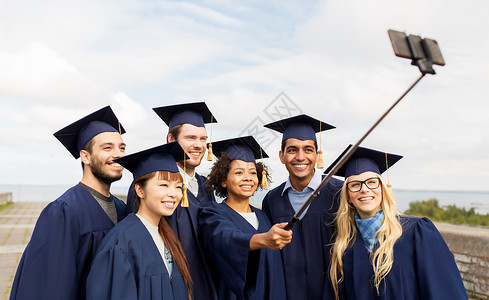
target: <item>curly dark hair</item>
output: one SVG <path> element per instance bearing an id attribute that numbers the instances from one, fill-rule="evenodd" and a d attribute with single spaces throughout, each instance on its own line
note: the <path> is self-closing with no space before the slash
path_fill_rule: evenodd
<path id="1" fill-rule="evenodd" d="M 215 192 L 218 197 L 225 198 L 227 197 L 227 188 L 222 186 L 222 182 L 225 181 L 230 170 L 231 162 L 232 164 L 233 159 L 228 156 L 224 153 L 221 153 L 217 160 L 212 167 L 210 173 L 207 177 L 206 185 L 208 190 L 211 192 Z M 269 173 L 269 169 L 266 165 L 261 162 L 255 162 L 258 178 L 258 188 L 262 189 L 261 188 L 262 178 L 262 172 L 266 170 L 266 176 L 268 183 L 271 183 L 271 178 Z"/>

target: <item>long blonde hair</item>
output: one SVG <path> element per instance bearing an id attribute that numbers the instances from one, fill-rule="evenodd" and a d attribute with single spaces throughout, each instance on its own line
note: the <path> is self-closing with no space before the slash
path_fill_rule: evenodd
<path id="1" fill-rule="evenodd" d="M 381 208 L 384 213 L 384 217 L 381 228 L 377 232 L 379 246 L 373 254 L 372 258 L 373 272 L 374 270 L 373 283 L 379 295 L 379 285 L 390 271 L 392 267 L 394 258 L 393 248 L 395 243 L 402 234 L 402 228 L 398 219 L 399 213 L 396 207 L 394 196 L 390 190 L 379 175 L 382 191 L 382 195 Z M 349 180 L 345 180 L 341 191 L 340 200 L 340 205 L 335 219 L 337 236 L 332 249 L 332 256 L 330 270 L 330 276 L 336 298 L 339 299 L 339 289 L 338 285 L 344 280 L 343 261 L 343 255 L 350 244 L 355 240 L 357 233 L 356 223 L 354 217 L 357 211 L 353 205 L 348 202 L 349 196 L 346 185 Z"/>

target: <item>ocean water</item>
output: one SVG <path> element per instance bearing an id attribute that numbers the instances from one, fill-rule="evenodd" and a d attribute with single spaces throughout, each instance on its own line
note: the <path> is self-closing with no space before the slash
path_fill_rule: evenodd
<path id="1" fill-rule="evenodd" d="M 464 208 L 469 209 L 473 207 L 478 214 L 489 214 L 489 192 L 459 191 L 439 191 L 417 190 L 411 190 L 393 189 L 398 208 L 402 212 L 409 208 L 409 203 L 413 201 L 422 201 L 430 199 L 438 199 L 440 206 L 455 205 L 460 208 Z M 44 185 L 40 186 L 36 185 L 0 185 L 0 193 L 9 192 L 13 192 L 13 198 L 14 202 L 37 201 L 49 202 L 54 200 L 64 193 L 70 186 L 54 185 L 56 186 Z M 254 206 L 261 207 L 261 200 L 269 190 L 258 190 L 250 201 Z M 118 195 L 127 195 L 127 187 L 112 187 L 111 193 Z"/>

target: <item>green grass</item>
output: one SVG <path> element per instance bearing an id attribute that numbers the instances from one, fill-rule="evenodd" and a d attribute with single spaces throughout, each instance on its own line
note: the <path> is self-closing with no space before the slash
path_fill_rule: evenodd
<path id="1" fill-rule="evenodd" d="M 443 222 L 455 224 L 461 224 L 485 226 L 489 226 L 489 215 L 482 215 L 475 212 L 474 208 L 467 210 L 464 208 L 459 208 L 454 205 L 450 205 L 445 208 L 440 207 L 437 199 L 431 199 L 424 201 L 414 201 L 409 204 L 409 208 L 403 214 L 421 217 L 426 217 L 433 221 Z"/>
<path id="2" fill-rule="evenodd" d="M 1 211 L 12 205 L 14 203 L 10 202 L 12 203 L 8 203 L 6 204 L 0 205 L 0 211 Z"/>

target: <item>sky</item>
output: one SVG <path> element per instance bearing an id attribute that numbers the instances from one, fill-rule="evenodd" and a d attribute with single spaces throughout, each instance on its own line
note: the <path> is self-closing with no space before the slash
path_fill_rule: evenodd
<path id="1" fill-rule="evenodd" d="M 207 129 L 209 136 L 216 140 L 254 134 L 271 158 L 265 160 L 272 170 L 273 187 L 287 179 L 287 172 L 278 157 L 281 136 L 261 126 L 266 123 L 303 112 L 336 127 L 318 135 L 326 165 L 332 162 L 348 144 L 355 143 L 422 73 L 408 60 L 395 56 L 386 30 L 392 29 L 437 40 L 445 60 L 446 66 L 435 66 L 436 75 L 426 75 L 361 145 L 367 147 L 402 155 L 403 159 L 389 170 L 389 179 L 394 188 L 411 189 L 489 191 L 489 41 L 487 37 L 489 2 L 476 0 L 390 1 L 362 1 L 358 0 L 306 1 L 223 1 L 79 0 L 69 1 L 0 0 L 0 184 L 74 185 L 82 178 L 80 163 L 54 138 L 53 133 L 80 118 L 107 105 L 111 106 L 127 131 L 123 136 L 129 154 L 164 143 L 168 128 L 153 111 L 153 107 L 205 100 L 218 122 Z M 133 177 L 127 171 L 115 187 L 126 187 Z M 212 163 L 205 161 L 198 169 L 199 174 L 207 174 Z"/>

